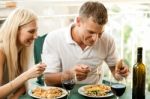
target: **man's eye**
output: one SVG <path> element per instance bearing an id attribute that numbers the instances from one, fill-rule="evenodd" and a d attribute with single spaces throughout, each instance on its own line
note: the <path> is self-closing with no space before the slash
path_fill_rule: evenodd
<path id="1" fill-rule="evenodd" d="M 94 32 L 90 32 L 89 30 L 89 34 L 96 34 Z"/>
<path id="2" fill-rule="evenodd" d="M 100 33 L 99 32 L 98 37 L 102 37 L 101 36 L 103 33 L 104 32 Z"/>
<path id="3" fill-rule="evenodd" d="M 94 34 L 96 33 L 90 32 L 90 34 Z"/>

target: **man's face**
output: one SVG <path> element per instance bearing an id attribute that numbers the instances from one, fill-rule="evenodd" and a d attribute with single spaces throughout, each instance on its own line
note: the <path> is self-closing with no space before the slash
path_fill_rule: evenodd
<path id="1" fill-rule="evenodd" d="M 103 25 L 99 25 L 99 24 L 94 22 L 92 18 L 87 18 L 89 19 L 80 20 L 79 23 L 78 34 L 82 43 L 87 46 L 91 46 L 95 43 L 98 38 L 100 38 L 104 30 L 103 31 L 104 27 Z"/>

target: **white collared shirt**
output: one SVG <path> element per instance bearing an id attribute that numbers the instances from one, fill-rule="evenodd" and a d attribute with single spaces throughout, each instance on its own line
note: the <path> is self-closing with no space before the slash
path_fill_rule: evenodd
<path id="1" fill-rule="evenodd" d="M 99 65 L 100 65 L 100 70 L 101 70 L 103 62 L 105 61 L 106 62 L 108 66 L 115 66 L 115 65 L 117 61 L 117 56 L 115 44 L 114 39 L 109 35 L 105 33 L 102 34 L 101 38 L 97 40 L 97 41 L 93 46 L 85 48 L 83 51 L 80 46 L 72 39 L 71 34 L 71 26 L 64 28 L 48 33 L 47 37 L 45 39 L 43 47 L 43 55 L 45 55 L 46 59 L 45 57 L 42 61 L 47 64 L 47 69 L 46 67 L 45 73 L 49 72 L 53 73 L 60 72 L 67 69 L 71 69 L 77 64 L 85 64 L 91 67 L 91 71 L 88 75 L 87 79 L 77 82 L 80 83 L 96 83 L 100 79 L 99 76 L 93 75 L 90 74 L 96 73 L 96 66 Z"/>

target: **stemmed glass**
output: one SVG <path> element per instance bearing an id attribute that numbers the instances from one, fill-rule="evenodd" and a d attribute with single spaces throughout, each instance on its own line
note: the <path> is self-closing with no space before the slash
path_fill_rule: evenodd
<path id="1" fill-rule="evenodd" d="M 114 94 L 117 98 L 118 99 L 119 99 L 120 96 L 122 96 L 126 89 L 126 81 L 124 77 L 122 77 L 121 80 L 117 81 L 119 80 L 116 80 L 112 82 L 111 83 L 111 89 Z"/>
<path id="2" fill-rule="evenodd" d="M 39 63 L 44 63 L 44 60 L 48 58 L 45 57 L 47 56 L 42 53 L 41 54 L 41 62 Z M 41 76 L 42 82 L 44 86 L 46 86 L 44 74 L 44 72 Z"/>
<path id="3" fill-rule="evenodd" d="M 62 86 L 66 89 L 68 93 L 67 98 L 68 99 L 69 99 L 70 94 L 70 90 L 72 90 L 76 82 L 75 72 L 74 74 L 74 72 L 70 70 L 65 70 L 67 71 L 62 72 L 61 79 Z"/>

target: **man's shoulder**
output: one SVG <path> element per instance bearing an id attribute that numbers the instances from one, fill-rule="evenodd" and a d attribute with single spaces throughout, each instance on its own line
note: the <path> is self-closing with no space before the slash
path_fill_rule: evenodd
<path id="1" fill-rule="evenodd" d="M 112 35 L 110 33 L 106 33 L 106 32 L 102 35 L 101 39 L 106 41 L 112 39 L 114 39 Z"/>
<path id="2" fill-rule="evenodd" d="M 64 41 L 65 37 L 66 34 L 68 29 L 66 27 L 64 28 L 58 29 L 50 32 L 48 33 L 45 39 L 49 41 L 58 42 L 59 41 L 61 41 L 59 42 Z"/>

